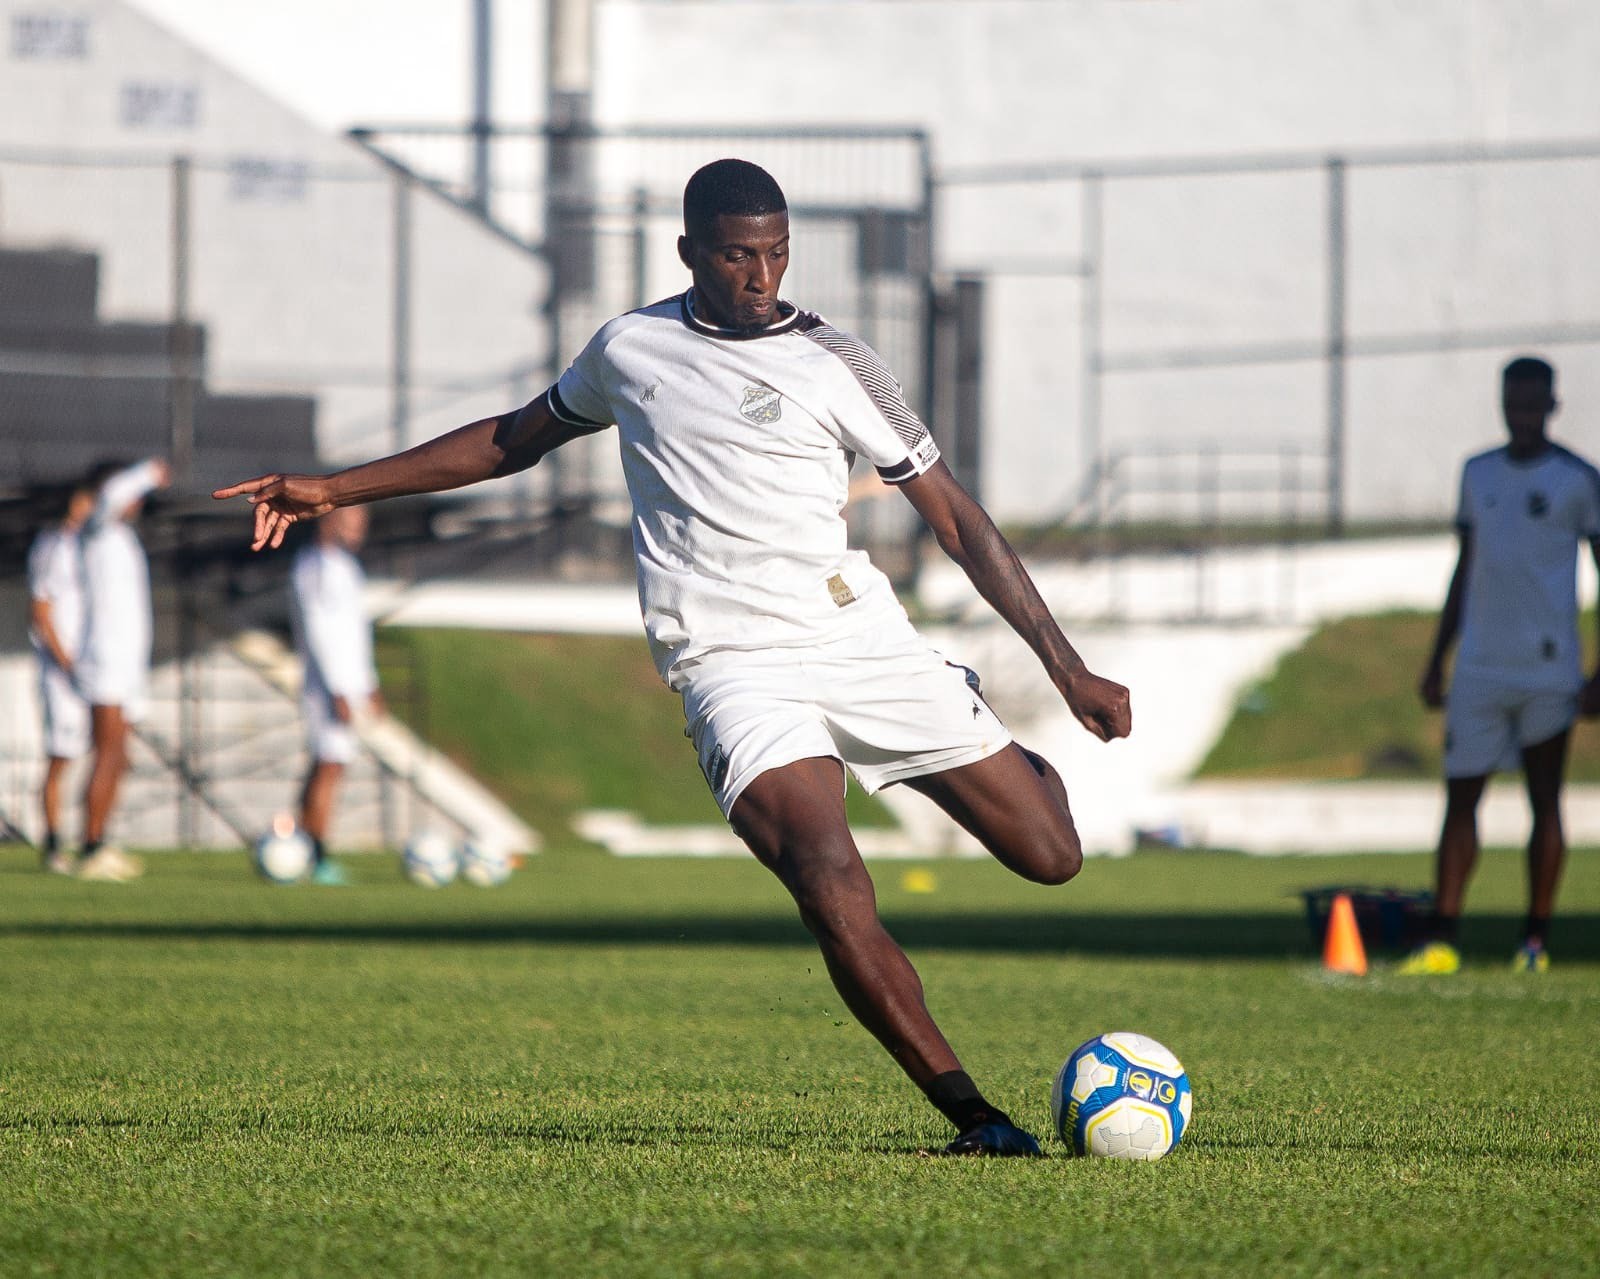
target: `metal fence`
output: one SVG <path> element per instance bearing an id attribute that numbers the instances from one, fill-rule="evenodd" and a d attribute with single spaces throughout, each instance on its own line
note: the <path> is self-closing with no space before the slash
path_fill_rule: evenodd
<path id="1" fill-rule="evenodd" d="M 481 225 L 410 177 L 350 148 L 348 164 L 318 167 L 163 155 L 0 152 L 0 465 L 10 485 L 75 476 L 92 456 L 170 454 L 191 490 L 265 469 L 370 456 L 506 405 L 538 381 L 551 361 L 539 308 L 547 271 L 535 255 L 483 233 Z"/>
<path id="2" fill-rule="evenodd" d="M 1026 298 L 1031 285 L 1049 299 L 1051 332 L 1066 358 L 1031 363 L 1032 397 L 1011 402 L 1049 406 L 1070 425 L 1059 447 L 1053 518 L 1103 512 L 1112 505 L 1093 493 L 1133 451 L 1314 451 L 1322 457 L 1324 501 L 1304 514 L 1336 532 L 1349 518 L 1441 517 L 1443 501 L 1422 501 L 1396 478 L 1436 469 L 1447 493 L 1453 465 L 1476 438 L 1460 424 L 1485 419 L 1494 363 L 1515 350 L 1556 348 L 1581 365 L 1581 385 L 1600 391 L 1600 258 L 1591 229 L 1600 201 L 1600 140 L 1472 147 L 1401 147 L 1346 152 L 973 166 L 938 170 L 939 216 L 947 232 L 942 260 Z M 987 342 L 1027 340 L 1020 329 L 989 326 Z M 1233 512 L 1248 517 L 1254 496 Z"/>
<path id="3" fill-rule="evenodd" d="M 807 126 L 788 129 L 599 128 L 586 125 L 572 130 L 496 128 L 486 135 L 459 127 L 375 126 L 353 131 L 357 139 L 393 164 L 425 175 L 434 189 L 464 207 L 484 207 L 506 236 L 539 249 L 550 268 L 551 286 L 545 310 L 554 360 L 545 373 L 552 378 L 609 317 L 680 291 L 686 280 L 676 253 L 684 181 L 697 167 L 736 153 L 782 174 L 798 248 L 785 283 L 785 293 L 866 339 L 880 352 L 953 455 L 976 452 L 957 443 L 976 434 L 976 397 L 936 385 L 935 330 L 971 327 L 971 312 L 947 306 L 934 283 L 930 152 L 926 135 L 917 129 Z M 567 447 L 548 461 L 552 501 L 563 511 L 613 525 L 626 518 L 626 493 L 615 446 L 603 436 Z M 875 503 L 853 514 L 853 537 L 869 544 L 891 571 L 909 572 L 917 524 L 909 512 Z M 477 193 L 484 144 L 495 183 L 486 201 Z"/>

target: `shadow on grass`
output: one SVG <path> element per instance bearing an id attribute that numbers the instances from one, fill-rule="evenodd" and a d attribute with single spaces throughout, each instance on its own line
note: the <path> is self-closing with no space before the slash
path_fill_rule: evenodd
<path id="1" fill-rule="evenodd" d="M 133 941 L 203 940 L 273 943 L 468 945 L 499 944 L 606 946 L 812 946 L 810 938 L 796 920 L 770 915 L 735 917 L 704 914 L 679 916 L 626 915 L 512 919 L 264 921 L 192 920 L 40 920 L 0 924 L 0 937 L 105 938 Z M 1302 918 L 1292 915 L 1261 913 L 974 913 L 887 914 L 886 925 L 903 946 L 914 952 L 949 951 L 1213 958 L 1307 958 L 1318 950 Z M 1462 950 L 1469 959 L 1506 961 L 1520 936 L 1521 915 L 1473 915 L 1463 926 Z M 1600 914 L 1558 916 L 1551 946 L 1558 960 L 1600 960 Z"/>

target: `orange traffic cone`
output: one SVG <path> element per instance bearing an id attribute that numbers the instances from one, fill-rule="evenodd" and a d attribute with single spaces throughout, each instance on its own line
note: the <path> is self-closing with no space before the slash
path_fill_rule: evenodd
<path id="1" fill-rule="evenodd" d="M 1351 975 L 1365 975 L 1368 967 L 1365 953 L 1349 893 L 1339 893 L 1334 897 L 1326 930 L 1323 961 L 1326 970 Z"/>

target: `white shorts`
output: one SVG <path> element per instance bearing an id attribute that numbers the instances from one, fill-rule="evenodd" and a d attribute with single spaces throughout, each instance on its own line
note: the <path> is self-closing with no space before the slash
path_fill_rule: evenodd
<path id="1" fill-rule="evenodd" d="M 307 748 L 314 762 L 323 763 L 349 764 L 357 758 L 359 751 L 358 740 L 351 724 L 341 722 L 334 713 L 331 695 L 319 691 L 307 690 L 302 696 L 301 702 L 307 737 Z"/>
<path id="2" fill-rule="evenodd" d="M 1571 727 L 1576 717 L 1579 690 L 1532 690 L 1470 673 L 1456 672 L 1446 698 L 1445 775 L 1450 778 L 1478 777 L 1519 768 L 1523 749 L 1549 740 Z"/>
<path id="3" fill-rule="evenodd" d="M 950 664 L 901 617 L 890 616 L 875 630 L 804 648 L 714 652 L 678 672 L 688 728 L 704 774 L 725 817 L 746 787 L 762 773 L 803 759 L 824 756 L 840 759 L 869 794 L 893 782 L 973 763 L 999 752 L 1013 739 L 1003 724 L 966 683 L 964 669 Z"/>
<path id="4" fill-rule="evenodd" d="M 43 716 L 43 735 L 46 755 L 51 758 L 76 759 L 88 753 L 91 745 L 91 722 L 89 705 L 63 671 L 51 661 L 42 661 L 40 668 L 40 693 Z"/>
<path id="5" fill-rule="evenodd" d="M 147 705 L 149 672 L 146 664 L 134 658 L 119 661 L 114 664 L 94 665 L 86 661 L 80 663 L 77 669 L 78 685 L 85 700 L 91 705 L 116 706 L 122 708 L 124 720 L 130 724 L 141 722 Z"/>

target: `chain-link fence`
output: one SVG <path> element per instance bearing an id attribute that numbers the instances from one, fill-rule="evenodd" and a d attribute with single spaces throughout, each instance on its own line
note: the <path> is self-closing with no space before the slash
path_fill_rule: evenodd
<path id="1" fill-rule="evenodd" d="M 354 151 L 347 169 L 237 159 L 226 163 L 170 157 L 0 153 L 0 464 L 12 485 L 63 480 L 105 455 L 169 454 L 190 492 L 255 472 L 368 457 L 506 407 L 542 377 L 551 362 L 543 307 L 547 274 L 542 262 L 408 176 Z"/>
<path id="2" fill-rule="evenodd" d="M 1600 250 L 1592 234 L 1593 210 L 1600 206 L 1600 140 L 1260 156 L 976 166 L 939 172 L 940 261 L 987 278 L 992 298 L 984 335 L 990 358 L 986 438 L 1015 464 L 991 475 L 997 504 L 1043 519 L 1083 519 L 1115 507 L 1134 520 L 1190 520 L 1207 511 L 1207 466 L 1194 464 L 1195 488 L 1184 495 L 1128 489 L 1130 455 L 1313 454 L 1322 457 L 1320 491 L 1309 495 L 1297 471 L 1295 501 L 1302 517 L 1336 529 L 1347 521 L 1442 520 L 1448 512 L 1459 458 L 1497 437 L 1496 371 L 1505 358 L 1530 348 L 1551 354 L 1575 404 L 1600 402 Z M 1224 517 L 1276 521 L 1290 499 L 1266 486 L 1240 486 Z M 1576 414 L 1558 426 L 1591 452 L 1600 442 Z M 1048 435 L 1020 424 L 1051 421 Z M 1115 483 L 1117 501 L 1095 490 Z"/>

